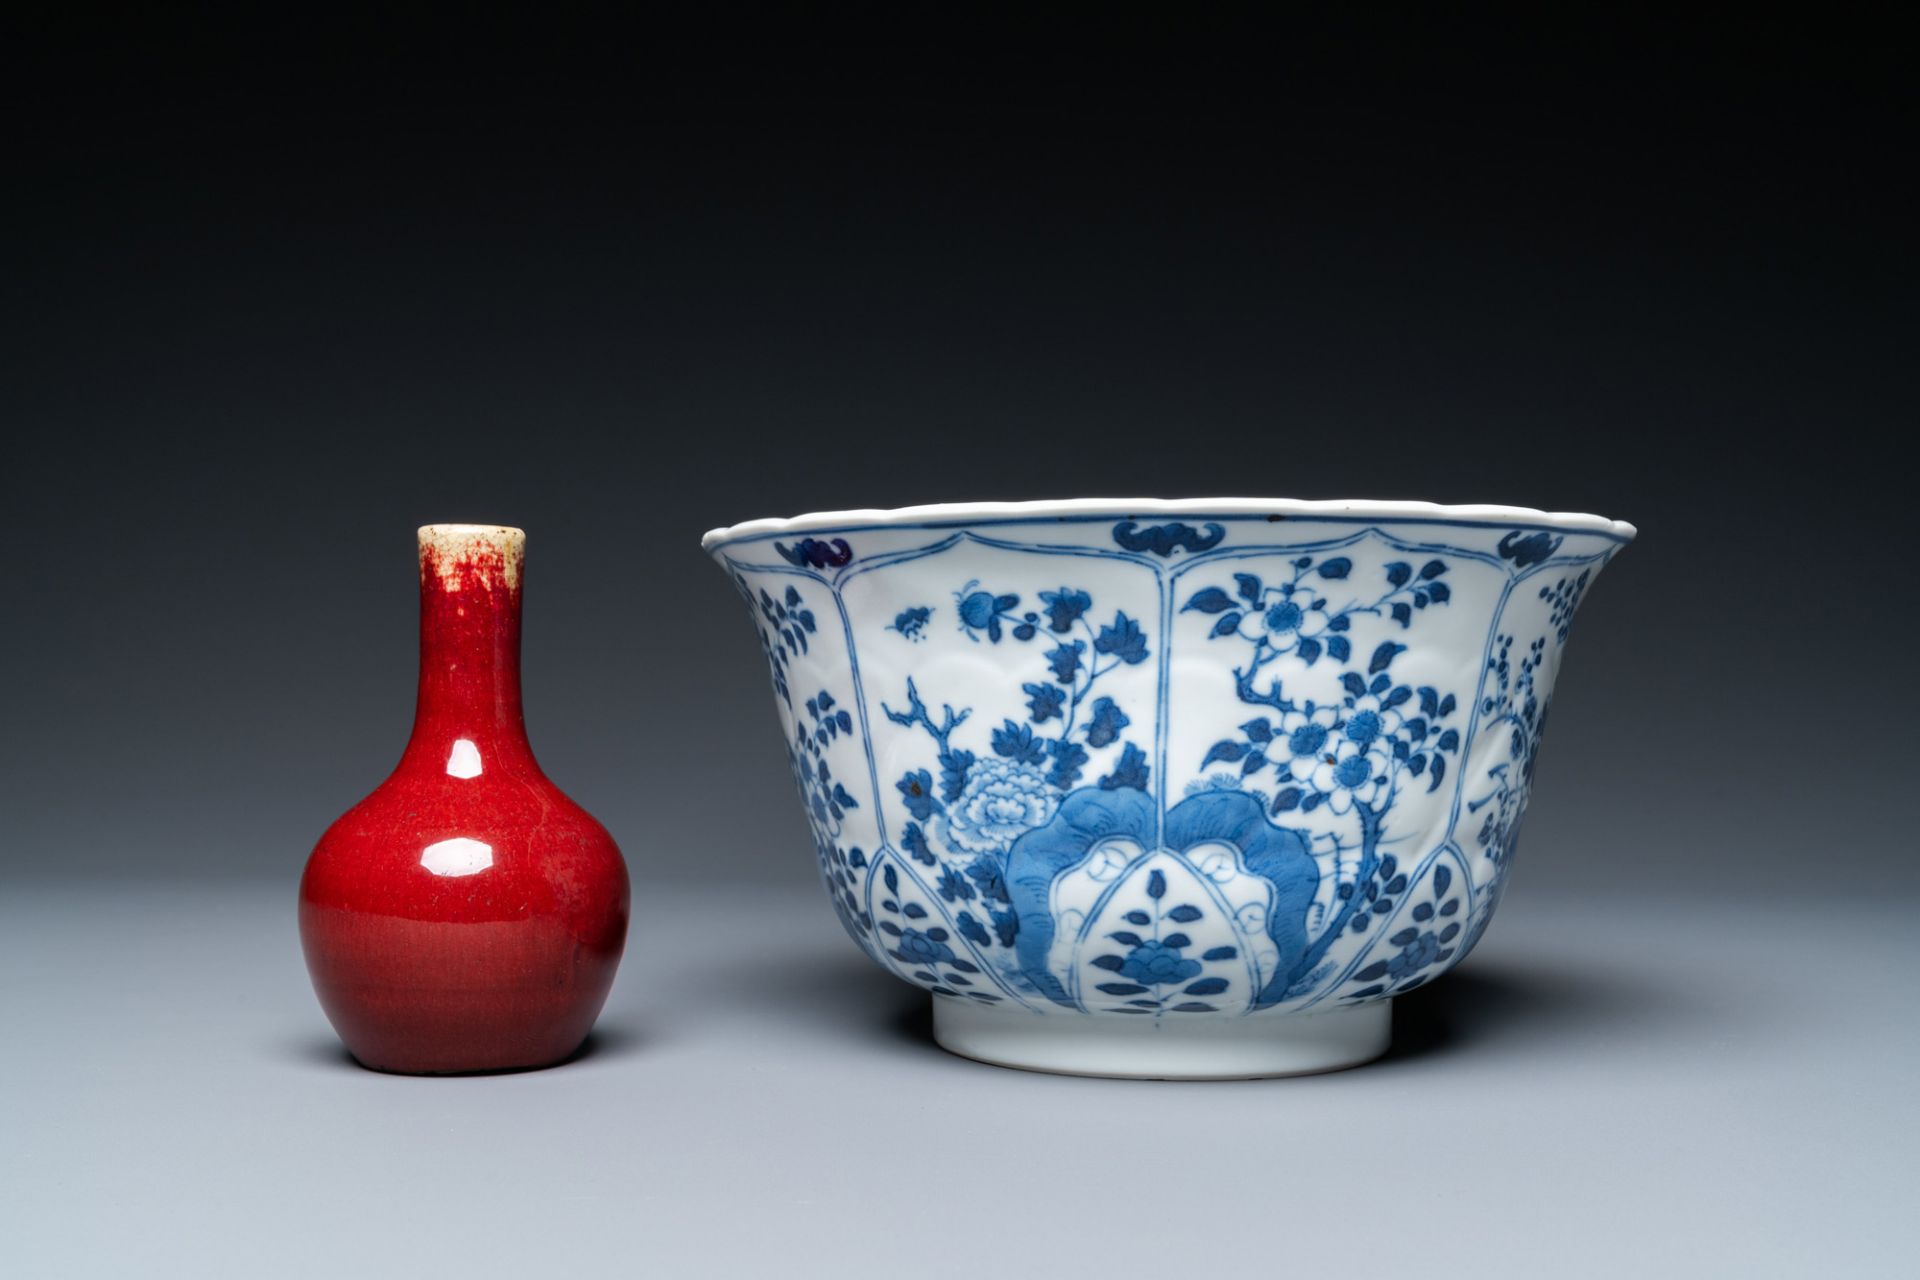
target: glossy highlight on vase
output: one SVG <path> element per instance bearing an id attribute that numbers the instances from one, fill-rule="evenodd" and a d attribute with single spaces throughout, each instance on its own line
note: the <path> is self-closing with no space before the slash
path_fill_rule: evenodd
<path id="1" fill-rule="evenodd" d="M 374 1069 L 420 1075 L 509 1070 L 553 1065 L 579 1049 L 606 999 L 625 943 L 630 889 L 624 861 L 607 831 L 544 776 L 526 738 L 521 697 L 520 640 L 525 535 L 515 528 L 432 524 L 418 531 L 421 628 L 419 689 L 413 733 L 392 776 L 328 828 L 308 861 L 300 892 L 300 928 L 307 962 L 320 1003 L 355 1059 Z"/>

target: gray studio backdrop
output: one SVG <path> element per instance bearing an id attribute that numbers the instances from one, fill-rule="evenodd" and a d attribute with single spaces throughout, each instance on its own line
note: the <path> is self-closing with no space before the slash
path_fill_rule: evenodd
<path id="1" fill-rule="evenodd" d="M 650 9 L 627 31 L 572 30 L 556 7 L 417 17 L 389 5 L 361 30 L 336 11 L 12 6 L 0 19 L 0 1276 L 504 1275 L 561 1270 L 700 1276 L 1083 1274 L 1381 1274 L 1389 1259 L 1430 1276 L 1907 1276 L 1915 1141 L 1910 642 L 1920 621 L 1919 547 L 1897 446 L 1918 421 L 1910 47 L 1852 14 L 1726 15 L 1561 5 L 1478 19 L 1464 6 L 1272 5 L 1243 33 L 1220 6 L 943 6 L 932 33 L 837 32 L 813 5 L 790 36 L 730 10 L 709 42 L 675 39 Z M 926 1002 L 847 946 L 822 894 L 747 610 L 697 544 L 709 527 L 809 510 L 1093 495 L 1367 497 L 1594 511 L 1641 529 L 1585 597 L 1556 696 L 1508 910 L 1467 966 L 1396 1003 L 1394 1051 L 1362 1072 L 1228 1087 L 1085 1080 L 977 1067 L 931 1044 Z M 423 1082 L 354 1070 L 307 989 L 295 924 L 296 881 L 317 836 L 392 769 L 411 727 L 417 652 L 414 528 L 432 521 L 510 522 L 529 531 L 524 651 L 529 732 L 547 772 L 612 830 L 634 871 L 635 921 L 613 998 L 582 1055 L 558 1071 Z"/>
<path id="2" fill-rule="evenodd" d="M 1887 803 L 1907 775 L 1906 692 L 1891 666 L 1917 620 L 1902 474 L 1864 461 L 1861 441 L 1910 429 L 1911 220 L 1880 186 L 1879 80 L 1841 77 L 1802 88 L 1726 65 L 1665 64 L 1637 81 L 1594 71 L 1549 112 L 1561 72 L 1535 56 L 1501 65 L 1517 97 L 1466 94 L 1411 36 L 1378 94 L 1351 92 L 1341 65 L 1161 87 L 1151 47 L 1097 70 L 1092 55 L 981 90 L 959 58 L 951 94 L 878 111 L 873 93 L 781 86 L 803 66 L 721 58 L 676 82 L 667 66 L 569 88 L 622 105 L 561 116 L 540 87 L 444 95 L 397 75 L 403 102 L 278 94 L 273 61 L 218 67 L 195 96 L 50 90 L 28 135 L 0 353 L 7 557 L 0 648 L 0 877 L 140 881 L 246 878 L 292 886 L 315 837 L 395 762 L 411 721 L 415 654 L 412 529 L 425 521 L 505 521 L 530 531 L 525 663 L 531 735 L 547 770 L 616 834 L 638 881 L 806 884 L 814 872 L 754 638 L 730 586 L 697 549 L 707 527 L 822 508 L 1091 495 L 1425 498 L 1599 512 L 1643 530 L 1591 592 L 1572 638 L 1526 833 L 1519 886 L 1709 894 L 1882 894 L 1912 840 Z M 926 72 L 905 60 L 870 69 L 904 94 Z M 1794 132 L 1816 107 L 1834 127 Z"/>
<path id="3" fill-rule="evenodd" d="M 666 343 L 544 336 L 538 368 L 490 365 L 455 340 L 399 355 L 374 387 L 265 373 L 296 339 L 277 332 L 170 335 L 165 364 L 217 362 L 234 373 L 170 395 L 127 384 L 81 387 L 68 402 L 38 404 L 25 485 L 14 471 L 8 624 L 0 638 L 12 684 L 0 748 L 0 863 L 7 877 L 140 881 L 234 877 L 293 883 L 318 832 L 390 769 L 409 730 L 416 654 L 412 527 L 434 519 L 515 522 L 530 530 L 525 656 L 530 731 L 547 771 L 612 829 L 643 892 L 652 880 L 800 885 L 814 874 L 754 636 L 733 589 L 696 546 L 706 527 L 769 513 L 940 500 L 1112 494 L 1420 497 L 1589 510 L 1638 522 L 1642 533 L 1591 592 L 1575 630 L 1524 842 L 1524 884 L 1686 893 L 1843 892 L 1836 862 L 1870 880 L 1903 846 L 1882 804 L 1904 757 L 1898 714 L 1844 716 L 1876 698 L 1876 656 L 1912 623 L 1911 597 L 1892 592 L 1861 501 L 1781 424 L 1767 393 L 1731 379 L 1663 404 L 1621 368 L 1653 356 L 1602 343 L 1601 317 L 1469 344 L 1409 368 L 1384 330 L 1372 355 L 1331 366 L 1309 338 L 1223 329 L 1243 350 L 1216 358 L 1153 334 L 1101 354 L 1063 351 L 1044 334 L 1091 322 L 1068 308 L 1005 353 L 1013 374 L 987 375 L 932 333 L 731 346 L 725 325 Z M 1558 392 L 1512 372 L 1543 363 L 1574 367 Z M 687 348 L 703 340 L 735 354 L 689 373 Z M 1753 427 L 1744 445 L 1697 427 L 1702 417 Z M 341 340 L 386 346 L 378 326 Z"/>

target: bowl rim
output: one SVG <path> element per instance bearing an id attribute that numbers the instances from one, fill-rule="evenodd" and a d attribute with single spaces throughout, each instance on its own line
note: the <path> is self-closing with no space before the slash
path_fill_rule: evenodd
<path id="1" fill-rule="evenodd" d="M 702 548 L 710 551 L 738 541 L 819 531 L 849 532 L 865 528 L 956 525 L 1083 518 L 1182 515 L 1192 517 L 1269 517 L 1388 520 L 1511 527 L 1518 526 L 1601 534 L 1626 543 L 1638 533 L 1632 524 L 1587 513 L 1551 512 L 1529 507 L 1485 504 L 1439 504 L 1427 501 L 1355 499 L 1228 498 L 1085 498 L 1050 500 L 960 502 L 816 512 L 784 518 L 760 518 L 711 529 L 701 539 Z"/>

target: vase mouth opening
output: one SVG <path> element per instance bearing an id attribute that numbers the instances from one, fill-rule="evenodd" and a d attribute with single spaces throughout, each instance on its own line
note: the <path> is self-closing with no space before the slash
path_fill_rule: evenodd
<path id="1" fill-rule="evenodd" d="M 418 549 L 423 575 L 431 571 L 447 591 L 457 590 L 470 580 L 482 584 L 499 583 L 510 589 L 518 586 L 525 554 L 526 533 L 521 529 L 509 526 L 456 523 L 439 523 L 421 526 L 417 531 Z"/>
<path id="2" fill-rule="evenodd" d="M 422 541 L 446 539 L 511 542 L 524 542 L 526 537 L 525 531 L 516 527 L 487 524 L 461 523 L 434 523 L 420 526 L 416 533 Z"/>
<path id="3" fill-rule="evenodd" d="M 1522 526 L 1601 534 L 1625 543 L 1638 533 L 1633 524 L 1592 514 L 1548 511 L 1531 507 L 1487 504 L 1441 504 L 1425 501 L 1361 499 L 1304 500 L 1280 498 L 1089 498 L 996 502 L 936 503 L 888 509 L 855 509 L 809 513 L 788 518 L 762 518 L 713 529 L 702 537 L 702 548 L 710 551 L 742 539 L 824 531 L 848 531 L 876 528 L 1111 518 L 1207 517 L 1321 520 L 1387 520 L 1510 527 Z"/>

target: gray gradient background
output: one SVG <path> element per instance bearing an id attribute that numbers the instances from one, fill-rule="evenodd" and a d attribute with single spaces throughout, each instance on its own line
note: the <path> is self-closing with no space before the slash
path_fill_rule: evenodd
<path id="1" fill-rule="evenodd" d="M 1912 430 L 1916 209 L 1892 181 L 1913 143 L 1903 70 L 1875 32 L 1573 20 L 1527 30 L 1408 15 L 1343 21 L 1320 14 L 1270 37 L 1121 20 L 838 40 L 768 31 L 682 46 L 646 34 L 395 27 L 335 42 L 306 29 L 26 28 L 10 33 L 9 178 L 0 392 L 8 546 L 0 749 L 0 897 L 95 927 L 141 901 L 263 911 L 220 972 L 272 972 L 285 982 L 125 1060 L 195 1090 L 194 1045 L 260 1057 L 247 1087 L 274 1096 L 273 1071 L 342 1071 L 292 961 L 290 896 L 311 841 L 393 764 L 413 711 L 413 526 L 436 519 L 511 522 L 530 531 L 525 663 L 530 729 L 546 769 L 622 842 L 642 901 L 703 902 L 720 885 L 786 896 L 832 944 L 750 626 L 696 540 L 711 525 L 822 508 L 1077 495 L 1399 497 L 1596 511 L 1642 529 L 1590 595 L 1573 634 L 1509 913 L 1643 902 L 1663 925 L 1630 931 L 1641 969 L 1682 921 L 1826 919 L 1821 961 L 1836 987 L 1885 983 L 1847 960 L 1850 913 L 1911 901 L 1910 680 L 1897 672 L 1916 622 L 1909 476 L 1865 448 Z M 599 1051 L 572 1071 L 644 1070 L 648 1047 L 686 1035 L 633 967 L 657 962 L 640 930 Z M 113 980 L 83 962 L 0 978 L 15 1029 L 101 997 Z M 1836 1160 L 1877 1186 L 1916 1124 L 1906 1100 Z M 1037 1099 L 1020 1132 L 1042 1132 L 1063 1096 L 980 1069 L 966 1087 Z M 1693 1134 L 1709 1146 L 1797 1094 L 1786 1085 Z M 822 960 L 846 1023 L 883 996 Z M 127 963 L 190 969 L 188 926 Z M 453 1085 L 490 1109 L 548 1085 Z M 1866 1014 L 1822 1039 L 1842 1059 L 1867 1041 Z M 26 1059 L 21 1085 L 52 1089 L 51 1059 Z M 1471 966 L 1452 1008 L 1473 1025 Z M 1606 1179 L 1578 1202 L 1606 1215 Z"/>

